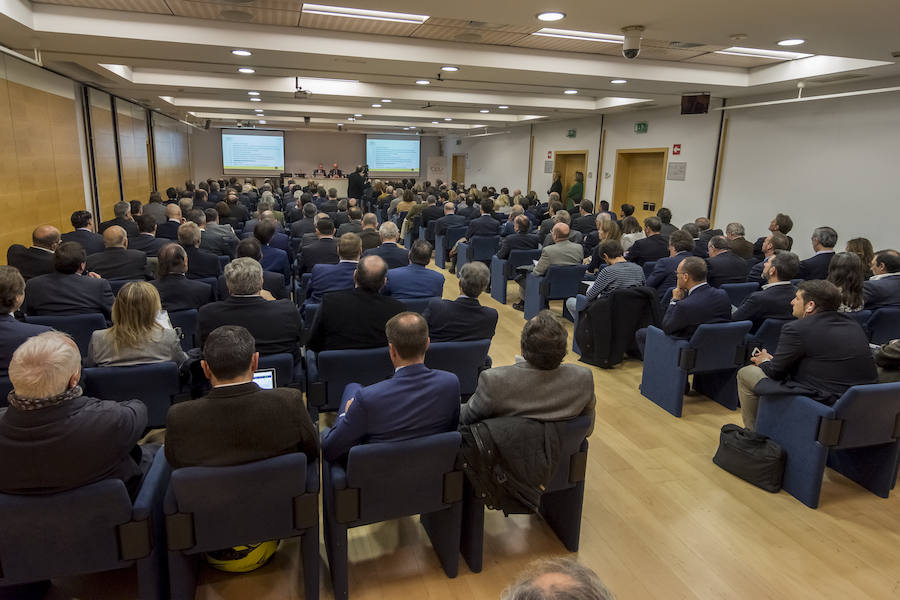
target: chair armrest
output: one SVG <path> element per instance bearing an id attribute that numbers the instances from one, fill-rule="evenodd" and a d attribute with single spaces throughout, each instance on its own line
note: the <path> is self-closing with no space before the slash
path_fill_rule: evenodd
<path id="1" fill-rule="evenodd" d="M 333 462 L 323 461 L 323 484 L 327 486 L 332 490 L 342 490 L 347 488 L 347 477 L 346 468 L 337 461 Z"/>
<path id="2" fill-rule="evenodd" d="M 804 444 L 817 441 L 820 419 L 825 418 L 830 418 L 834 416 L 833 408 L 804 396 L 793 395 L 789 396 L 772 395 L 760 397 L 757 418 L 756 431 L 761 434 L 766 435 L 783 444 L 789 439 L 803 440 Z"/>
<path id="3" fill-rule="evenodd" d="M 320 476 L 319 472 L 320 464 L 320 459 L 316 459 L 307 463 L 306 480 L 306 493 L 318 493 L 320 489 Z"/>
<path id="4" fill-rule="evenodd" d="M 160 447 L 155 456 L 153 462 L 142 484 L 137 497 L 133 504 L 132 515 L 133 520 L 142 520 L 150 518 L 155 506 L 160 506 L 167 489 L 172 470 L 165 458 L 164 449 Z"/>

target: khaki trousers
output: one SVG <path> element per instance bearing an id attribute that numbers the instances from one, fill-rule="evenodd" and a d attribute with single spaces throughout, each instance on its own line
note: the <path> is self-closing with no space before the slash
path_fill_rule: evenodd
<path id="1" fill-rule="evenodd" d="M 738 393 L 741 406 L 741 410 L 744 427 L 755 432 L 756 419 L 758 410 L 759 396 L 754 392 L 755 387 L 760 380 L 766 377 L 764 371 L 759 367 L 755 365 L 749 365 L 740 369 L 737 374 Z"/>

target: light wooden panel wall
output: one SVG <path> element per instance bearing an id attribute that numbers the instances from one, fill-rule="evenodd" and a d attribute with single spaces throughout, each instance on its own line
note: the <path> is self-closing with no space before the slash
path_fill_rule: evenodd
<path id="1" fill-rule="evenodd" d="M 144 108 L 118 98 L 115 100 L 119 138 L 119 145 L 122 181 L 125 200 L 139 200 L 143 202 L 147 202 L 151 188 L 151 179 L 150 164 L 148 158 L 148 137 L 146 125 L 146 113 Z"/>
<path id="2" fill-rule="evenodd" d="M 191 178 L 190 143 L 189 144 L 190 129 L 187 125 L 153 112 L 152 117 L 157 188 L 162 193 L 169 187 L 183 187 L 185 181 Z"/>
<path id="3" fill-rule="evenodd" d="M 97 180 L 98 203 L 100 208 L 100 214 L 96 221 L 108 220 L 113 218 L 113 205 L 121 199 L 120 186 L 116 154 L 116 145 L 115 134 L 111 109 L 111 97 L 106 93 L 91 89 L 89 91 L 93 150 L 94 156 L 94 168 Z"/>

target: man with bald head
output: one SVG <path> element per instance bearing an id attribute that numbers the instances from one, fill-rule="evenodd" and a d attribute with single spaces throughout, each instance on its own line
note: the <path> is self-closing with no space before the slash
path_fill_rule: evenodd
<path id="1" fill-rule="evenodd" d="M 59 230 L 51 225 L 41 225 L 32 232 L 32 247 L 26 248 L 18 243 L 10 247 L 7 252 L 7 261 L 8 265 L 16 267 L 20 272 L 25 281 L 37 276 L 52 273 L 54 269 L 54 251 L 59 246 L 61 237 Z"/>
<path id="2" fill-rule="evenodd" d="M 178 229 L 184 221 L 181 208 L 177 203 L 167 204 L 165 210 L 166 218 L 166 222 L 157 226 L 156 237 L 177 241 L 178 237 Z"/>
<path id="3" fill-rule="evenodd" d="M 143 251 L 128 249 L 128 239 L 124 229 L 115 225 L 106 229 L 103 234 L 105 250 L 87 257 L 87 271 L 97 272 L 103 279 L 122 280 L 142 280 L 146 278 L 147 255 Z"/>
<path id="4" fill-rule="evenodd" d="M 553 265 L 578 265 L 582 263 L 584 255 L 582 246 L 569 240 L 570 228 L 566 223 L 559 222 L 550 230 L 554 244 L 543 247 L 539 261 L 533 268 L 533 272 L 540 276 L 544 275 L 549 267 Z M 525 283 L 527 272 L 517 276 L 516 280 L 521 288 L 520 300 L 512 306 L 515 310 L 524 311 Z"/>

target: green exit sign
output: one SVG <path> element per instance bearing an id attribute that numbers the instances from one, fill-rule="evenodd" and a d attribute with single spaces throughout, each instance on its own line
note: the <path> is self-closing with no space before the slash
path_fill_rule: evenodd
<path id="1" fill-rule="evenodd" d="M 570 138 L 575 138 L 576 136 L 576 129 L 569 129 L 567 132 L 567 137 Z"/>
<path id="2" fill-rule="evenodd" d="M 648 132 L 649 127 L 648 122 L 634 122 L 634 132 L 637 134 L 644 134 Z"/>

